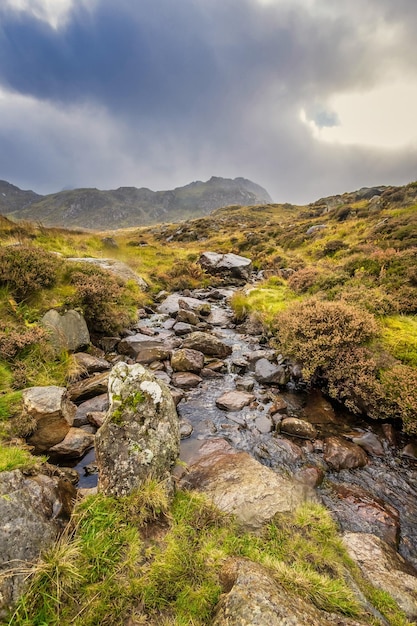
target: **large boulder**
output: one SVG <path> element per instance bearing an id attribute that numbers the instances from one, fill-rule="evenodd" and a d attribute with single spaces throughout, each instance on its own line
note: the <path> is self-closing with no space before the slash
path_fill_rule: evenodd
<path id="1" fill-rule="evenodd" d="M 99 470 L 99 490 L 107 495 L 122 496 L 130 493 L 139 487 L 149 477 L 169 481 L 173 467 L 179 455 L 179 421 L 171 394 L 167 386 L 155 377 L 140 364 L 131 365 L 121 362 L 114 367 L 110 375 L 109 384 L 109 392 L 110 406 L 103 425 L 96 434 L 96 453 Z"/>
<path id="2" fill-rule="evenodd" d="M 76 410 L 76 406 L 70 401 L 67 391 L 65 387 L 51 386 L 35 387 L 28 388 L 23 391 L 23 411 L 27 413 L 32 419 L 34 424 L 34 430 L 32 435 L 28 439 L 29 444 L 34 446 L 36 453 L 42 453 L 63 440 L 72 426 Z"/>
<path id="3" fill-rule="evenodd" d="M 0 553 L 1 557 L 0 568 L 0 620 L 5 617 L 5 613 L 15 604 L 23 590 L 28 568 L 33 566 L 41 551 L 52 545 L 60 531 L 62 531 L 69 518 L 76 493 L 74 488 L 68 481 L 40 474 L 28 477 L 19 470 L 0 472 Z"/>
<path id="4" fill-rule="evenodd" d="M 261 565 L 240 558 L 226 560 L 220 575 L 224 592 L 218 604 L 212 626 L 345 626 L 359 626 L 364 623 L 339 615 L 330 614 L 319 610 L 313 605 L 295 594 L 291 594 L 275 581 L 270 571 Z"/>
<path id="5" fill-rule="evenodd" d="M 225 278 L 232 278 L 247 281 L 250 277 L 253 268 L 251 259 L 230 253 L 222 254 L 208 251 L 203 253 L 200 257 L 199 262 L 202 268 L 206 270 L 209 273 L 215 275 L 220 275 Z"/>
<path id="6" fill-rule="evenodd" d="M 281 476 L 270 469 L 262 465 L 246 452 L 237 452 L 232 449 L 213 449 L 213 442 L 208 442 L 208 454 L 204 455 L 205 443 L 199 450 L 200 459 L 189 467 L 189 472 L 182 482 L 185 487 L 195 489 L 204 493 L 219 509 L 235 515 L 244 528 L 253 530 L 258 529 L 270 520 L 277 513 L 294 511 L 297 507 L 307 500 L 315 501 L 316 497 L 312 489 L 286 476 Z"/>
<path id="7" fill-rule="evenodd" d="M 67 350 L 74 352 L 90 344 L 90 335 L 84 317 L 78 312 L 74 310 L 70 310 L 61 316 L 55 309 L 50 309 L 43 317 L 41 321 L 42 325 L 49 331 L 51 343 L 57 353 Z"/>
<path id="8" fill-rule="evenodd" d="M 186 338 L 183 343 L 183 347 L 199 351 L 206 355 L 220 358 L 224 358 L 232 353 L 232 348 L 223 342 L 218 338 L 212 334 L 206 332 L 196 331 Z"/>
<path id="9" fill-rule="evenodd" d="M 364 533 L 344 533 L 343 542 L 350 556 L 359 566 L 364 576 L 375 586 L 387 592 L 393 597 L 412 623 L 417 622 L 417 573 L 394 549 L 379 538 L 372 534 Z"/>
<path id="10" fill-rule="evenodd" d="M 204 368 L 204 354 L 198 351 L 186 348 L 173 352 L 171 359 L 171 365 L 174 371 L 183 372 L 192 372 L 197 374 Z"/>

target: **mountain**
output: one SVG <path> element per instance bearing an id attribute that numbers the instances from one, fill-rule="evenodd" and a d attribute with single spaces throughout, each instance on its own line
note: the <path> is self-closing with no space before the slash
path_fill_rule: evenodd
<path id="1" fill-rule="evenodd" d="M 0 180 L 0 214 L 6 214 L 18 211 L 24 210 L 30 205 L 42 199 L 42 196 L 30 190 L 26 191 L 22 190 L 6 181 Z"/>
<path id="2" fill-rule="evenodd" d="M 155 192 L 146 188 L 124 187 L 114 190 L 103 191 L 93 188 L 67 190 L 44 196 L 19 190 L 8 183 L 1 183 L 19 191 L 22 202 L 19 204 L 17 195 L 14 203 L 10 203 L 3 211 L 8 217 L 19 220 L 23 219 L 39 222 L 46 226 L 57 226 L 70 228 L 113 229 L 167 222 L 172 222 L 204 216 L 216 209 L 230 205 L 259 205 L 273 202 L 267 191 L 258 185 L 244 178 L 229 179 L 213 176 L 208 182 L 197 181 L 173 190 Z"/>

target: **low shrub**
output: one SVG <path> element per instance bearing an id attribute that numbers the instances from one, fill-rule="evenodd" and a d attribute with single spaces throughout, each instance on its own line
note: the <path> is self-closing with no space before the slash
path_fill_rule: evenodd
<path id="1" fill-rule="evenodd" d="M 308 267 L 300 269 L 291 275 L 288 280 L 288 286 L 294 291 L 299 294 L 307 292 L 316 282 L 319 276 L 319 273 L 317 269 L 309 265 Z"/>
<path id="2" fill-rule="evenodd" d="M 34 246 L 20 245 L 0 248 L 0 284 L 8 287 L 16 300 L 20 301 L 30 296 L 43 288 L 50 288 L 56 283 L 61 263 L 60 259 L 55 255 Z"/>
<path id="3" fill-rule="evenodd" d="M 381 383 L 384 393 L 384 403 L 379 407 L 380 417 L 397 418 L 402 420 L 404 431 L 409 434 L 417 435 L 417 368 L 402 364 L 397 364 L 392 367 L 381 372 L 380 377 Z"/>

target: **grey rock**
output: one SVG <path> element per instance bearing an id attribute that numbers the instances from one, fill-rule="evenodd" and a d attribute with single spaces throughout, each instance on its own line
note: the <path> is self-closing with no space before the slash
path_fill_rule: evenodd
<path id="1" fill-rule="evenodd" d="M 186 310 L 192 311 L 198 314 L 201 310 L 202 304 L 201 300 L 196 298 L 188 297 L 181 296 L 179 293 L 169 295 L 158 307 L 157 310 L 158 313 L 166 314 L 172 316 L 176 316 L 180 309 L 180 300 L 182 304 L 184 309 L 184 303 L 186 306 Z"/>
<path id="2" fill-rule="evenodd" d="M 92 412 L 100 412 L 107 411 L 109 405 L 107 392 L 100 395 L 94 397 L 82 403 L 77 407 L 73 422 L 73 427 L 79 427 L 88 424 L 89 422 L 88 414 Z"/>
<path id="3" fill-rule="evenodd" d="M 222 254 L 214 252 L 204 252 L 200 257 L 199 262 L 202 268 L 206 270 L 208 273 L 225 277 L 237 278 L 246 281 L 249 279 L 252 271 L 252 263 L 251 259 L 230 253 L 226 254 Z"/>
<path id="4" fill-rule="evenodd" d="M 177 322 L 173 327 L 173 329 L 176 335 L 180 336 L 189 334 L 197 329 L 196 328 L 196 327 L 190 324 L 183 322 Z"/>
<path id="5" fill-rule="evenodd" d="M 257 359 L 255 366 L 255 371 L 254 376 L 257 381 L 262 384 L 275 384 L 285 386 L 289 381 L 289 375 L 283 366 L 274 364 L 269 361 L 265 358 Z"/>
<path id="6" fill-rule="evenodd" d="M 74 358 L 80 370 L 80 375 L 82 376 L 87 374 L 88 375 L 99 372 L 107 371 L 111 366 L 109 362 L 106 359 L 94 356 L 84 352 L 80 352 L 75 354 L 74 353 Z"/>
<path id="7" fill-rule="evenodd" d="M 169 359 L 172 351 L 163 346 L 159 345 L 160 346 L 143 348 L 142 347 L 136 357 L 136 362 L 140 363 L 144 365 L 149 364 L 156 361 L 164 361 Z"/>
<path id="8" fill-rule="evenodd" d="M 328 227 L 327 226 L 326 224 L 318 224 L 320 225 L 315 225 L 310 227 L 306 232 L 307 235 L 310 235 L 315 233 Z"/>
<path id="9" fill-rule="evenodd" d="M 257 430 L 262 434 L 266 434 L 270 433 L 273 429 L 273 423 L 271 419 L 265 415 L 263 415 L 256 418 L 254 424 Z"/>
<path id="10" fill-rule="evenodd" d="M 137 358 L 141 351 L 157 348 L 164 349 L 166 350 L 171 348 L 171 343 L 167 341 L 173 338 L 173 333 L 170 331 L 162 331 L 159 335 L 150 337 L 141 333 L 138 333 L 134 335 L 123 338 L 119 343 L 117 347 L 119 353 L 123 354 L 135 359 Z"/>
<path id="11" fill-rule="evenodd" d="M 78 458 L 83 456 L 88 449 L 94 446 L 94 435 L 79 428 L 71 427 L 64 439 L 53 447 L 49 448 L 49 453 L 63 458 Z M 82 428 L 87 428 L 86 426 Z"/>
<path id="12" fill-rule="evenodd" d="M 384 456 L 385 452 L 381 442 L 375 434 L 371 432 L 366 432 L 352 438 L 352 442 L 360 446 L 369 454 L 377 456 Z"/>
<path id="13" fill-rule="evenodd" d="M 235 382 L 236 388 L 237 390 L 242 391 L 250 392 L 253 390 L 255 383 L 254 379 L 248 376 L 244 376 L 246 377 L 237 378 Z"/>
<path id="14" fill-rule="evenodd" d="M 41 322 L 44 327 L 49 331 L 51 343 L 57 353 L 67 350 L 74 352 L 90 344 L 90 335 L 84 318 L 79 312 L 72 310 L 66 312 L 65 314 L 61 315 L 55 310 L 51 309 L 42 317 Z"/>
<path id="15" fill-rule="evenodd" d="M 180 425 L 180 434 L 181 440 L 190 437 L 193 431 L 193 427 L 191 423 L 186 420 L 181 420 Z"/>
<path id="16" fill-rule="evenodd" d="M 207 319 L 207 322 L 213 326 L 217 326 L 227 328 L 231 321 L 231 317 L 229 313 L 223 309 L 213 309 Z"/>
<path id="17" fill-rule="evenodd" d="M 150 475 L 162 481 L 166 479 L 167 485 L 171 485 L 171 472 L 179 454 L 179 421 L 171 394 L 167 386 L 139 364 L 129 365 L 119 362 L 112 370 L 109 381 L 110 407 L 103 425 L 96 434 L 96 457 L 99 470 L 99 491 L 107 495 L 119 496 L 128 494 L 139 487 Z"/>
<path id="18" fill-rule="evenodd" d="M 100 373 L 94 374 L 88 378 L 78 382 L 69 386 L 68 391 L 70 399 L 74 402 L 78 401 L 79 402 L 105 393 L 107 390 L 109 376 L 109 372 L 104 372 Z"/>
<path id="19" fill-rule="evenodd" d="M 41 552 L 53 543 L 68 521 L 76 494 L 75 489 L 68 481 L 40 474 L 32 477 L 24 476 L 20 470 L 0 473 L 0 552 L 1 556 L 0 571 L 0 619 L 4 618 L 7 610 L 13 607 L 24 590 L 27 574 L 25 570 L 31 567 Z"/>
<path id="20" fill-rule="evenodd" d="M 121 261 L 107 258 L 91 258 L 87 257 L 85 258 L 67 258 L 66 261 L 68 262 L 85 263 L 97 266 L 107 271 L 117 277 L 125 281 L 133 281 L 144 291 L 148 289 L 148 285 L 144 279 L 136 274 L 129 266 Z"/>
<path id="21" fill-rule="evenodd" d="M 190 310 L 183 309 L 179 309 L 176 319 L 177 323 L 181 322 L 184 323 L 189 324 L 193 326 L 197 325 L 200 321 L 199 317 L 194 311 Z"/>
<path id="22" fill-rule="evenodd" d="M 201 352 L 206 355 L 220 358 L 224 358 L 232 353 L 232 348 L 213 335 L 209 333 L 197 331 L 190 335 L 184 340 L 183 345 L 184 348 L 190 348 Z"/>

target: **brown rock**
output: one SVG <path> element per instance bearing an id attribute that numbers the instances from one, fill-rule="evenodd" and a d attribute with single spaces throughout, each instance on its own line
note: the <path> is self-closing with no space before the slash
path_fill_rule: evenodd
<path id="1" fill-rule="evenodd" d="M 328 400 L 325 399 L 321 392 L 317 390 L 310 391 L 304 411 L 304 412 L 309 422 L 315 424 L 322 424 L 333 423 L 337 421 L 334 409 Z"/>
<path id="2" fill-rule="evenodd" d="M 186 338 L 183 343 L 183 347 L 193 349 L 201 352 L 206 355 L 220 358 L 224 358 L 232 353 L 232 348 L 213 335 L 206 332 L 196 331 Z"/>
<path id="3" fill-rule="evenodd" d="M 192 372 L 197 374 L 204 368 L 204 354 L 201 352 L 193 349 L 183 348 L 173 352 L 171 359 L 171 365 L 174 371 L 181 372 Z"/>
<path id="4" fill-rule="evenodd" d="M 48 452 L 53 455 L 68 458 L 75 458 L 82 457 L 88 449 L 94 446 L 94 435 L 87 432 L 79 428 L 70 428 L 65 438 L 61 442 L 50 448 Z"/>
<path id="5" fill-rule="evenodd" d="M 149 364 L 155 361 L 163 361 L 169 359 L 172 351 L 162 346 L 156 346 L 152 347 L 145 348 L 139 351 L 136 358 L 136 362 L 143 364 Z"/>
<path id="6" fill-rule="evenodd" d="M 28 443 L 35 448 L 36 453 L 43 452 L 63 440 L 73 423 L 76 407 L 69 399 L 66 388 L 54 386 L 48 386 L 44 387 L 34 387 L 28 388 L 23 391 L 23 409 L 28 414 L 36 421 L 36 428 L 34 432 L 28 439 Z"/>
<path id="7" fill-rule="evenodd" d="M 109 374 L 108 372 L 104 372 L 95 374 L 84 380 L 78 382 L 70 386 L 68 390 L 69 396 L 73 402 L 86 400 L 95 396 L 106 393 L 108 384 Z"/>
<path id="8" fill-rule="evenodd" d="M 308 439 L 315 439 L 317 436 L 317 429 L 310 423 L 300 419 L 292 417 L 289 417 L 282 420 L 280 429 L 282 433 L 288 434 L 297 437 Z"/>
<path id="9" fill-rule="evenodd" d="M 228 391 L 223 394 L 218 398 L 216 400 L 216 404 L 218 408 L 228 411 L 239 411 L 244 407 L 248 405 L 255 399 L 254 395 L 246 392 L 234 390 L 232 391 Z"/>
<path id="10" fill-rule="evenodd" d="M 325 439 L 324 444 L 324 459 L 329 466 L 336 471 L 339 471 L 343 469 L 352 469 L 365 466 L 368 462 L 368 458 L 366 452 L 359 446 L 340 437 L 334 436 Z"/>
<path id="11" fill-rule="evenodd" d="M 269 409 L 269 413 L 270 415 L 274 415 L 277 413 L 286 413 L 287 411 L 288 406 L 286 401 L 281 396 L 277 396 L 274 400 L 272 405 Z"/>
<path id="12" fill-rule="evenodd" d="M 172 377 L 172 384 L 176 387 L 183 389 L 188 389 L 196 387 L 202 382 L 202 378 L 195 374 L 188 372 L 175 372 Z"/>
<path id="13" fill-rule="evenodd" d="M 88 375 L 93 373 L 107 371 L 111 366 L 107 360 L 103 358 L 94 356 L 84 352 L 80 352 L 73 355 L 77 363 L 77 365 L 80 369 L 80 376 Z"/>

